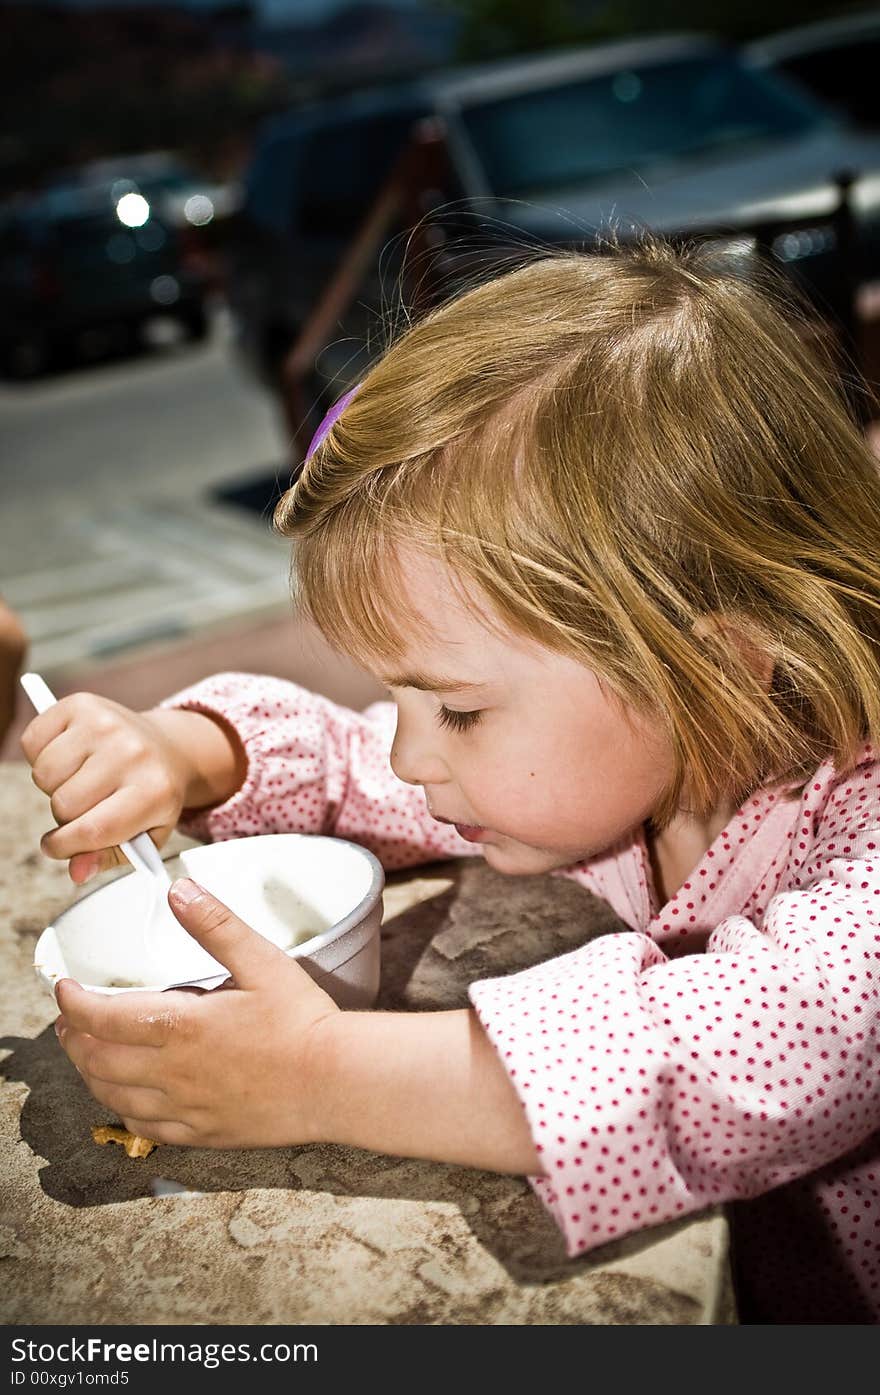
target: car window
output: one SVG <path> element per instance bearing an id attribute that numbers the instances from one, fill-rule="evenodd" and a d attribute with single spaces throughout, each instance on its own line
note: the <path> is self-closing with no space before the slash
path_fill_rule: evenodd
<path id="1" fill-rule="evenodd" d="M 876 90 L 880 59 L 880 37 L 866 37 L 856 42 L 851 42 L 784 60 L 780 65 L 784 71 L 858 122 L 868 125 L 880 126 L 880 106 Z"/>
<path id="2" fill-rule="evenodd" d="M 304 141 L 294 196 L 296 209 L 295 222 L 299 232 L 309 236 L 351 236 L 391 169 L 406 141 L 418 114 L 411 109 L 326 126 L 311 133 Z"/>
<path id="3" fill-rule="evenodd" d="M 748 141 L 761 141 L 800 133 L 829 122 L 829 114 L 791 86 L 779 84 L 770 76 L 750 71 L 726 56 L 712 56 L 629 69 L 468 107 L 462 113 L 463 123 L 484 166 L 491 189 L 501 196 L 517 195 L 561 185 L 598 179 L 622 170 L 702 155 Z"/>
<path id="4" fill-rule="evenodd" d="M 247 172 L 245 184 L 245 202 L 248 215 L 254 223 L 281 234 L 288 233 L 292 195 L 302 141 L 298 136 L 285 136 L 271 139 L 258 146 Z"/>

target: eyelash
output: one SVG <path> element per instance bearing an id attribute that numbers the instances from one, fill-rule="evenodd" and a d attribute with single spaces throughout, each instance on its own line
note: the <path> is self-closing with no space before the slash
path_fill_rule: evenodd
<path id="1" fill-rule="evenodd" d="M 467 712 L 451 710 L 441 704 L 437 718 L 439 725 L 461 732 L 469 730 L 476 726 L 482 715 L 481 710 Z"/>

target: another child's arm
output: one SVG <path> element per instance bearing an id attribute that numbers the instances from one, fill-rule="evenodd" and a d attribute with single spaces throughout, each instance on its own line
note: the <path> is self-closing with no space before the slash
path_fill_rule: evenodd
<path id="1" fill-rule="evenodd" d="M 0 747 L 14 719 L 18 691 L 17 682 L 28 648 L 28 638 L 20 619 L 0 597 Z"/>

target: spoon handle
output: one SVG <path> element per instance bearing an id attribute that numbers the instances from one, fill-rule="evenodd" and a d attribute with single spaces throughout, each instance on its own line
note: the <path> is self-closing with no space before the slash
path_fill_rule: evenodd
<path id="1" fill-rule="evenodd" d="M 131 841 L 122 841 L 117 845 L 136 870 L 159 879 L 170 886 L 171 878 L 153 841 L 146 831 L 138 834 Z M 20 678 L 21 686 L 39 715 L 58 701 L 41 676 L 35 673 L 24 673 Z"/>

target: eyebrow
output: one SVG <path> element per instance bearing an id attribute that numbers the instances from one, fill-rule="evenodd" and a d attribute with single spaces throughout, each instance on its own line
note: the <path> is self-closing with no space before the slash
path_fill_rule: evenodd
<path id="1" fill-rule="evenodd" d="M 432 677 L 418 672 L 381 678 L 386 687 L 407 687 L 429 692 L 450 691 L 473 691 L 486 687 L 485 683 L 468 682 L 448 677 Z"/>

